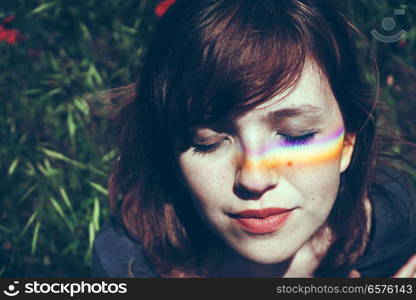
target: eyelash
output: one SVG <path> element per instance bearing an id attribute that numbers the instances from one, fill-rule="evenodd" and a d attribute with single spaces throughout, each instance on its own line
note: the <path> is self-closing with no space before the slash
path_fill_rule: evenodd
<path id="1" fill-rule="evenodd" d="M 286 145 L 293 146 L 301 146 L 306 145 L 311 143 L 315 136 L 316 132 L 310 132 L 312 133 L 307 133 L 303 135 L 299 136 L 292 136 L 283 134 L 279 134 L 284 137 L 284 141 Z"/>
<path id="2" fill-rule="evenodd" d="M 225 140 L 225 139 L 213 144 L 205 145 L 196 144 L 192 145 L 194 153 L 203 155 L 210 154 L 214 152 L 221 147 L 221 146 Z"/>
<path id="3" fill-rule="evenodd" d="M 294 136 L 282 134 L 280 134 L 284 139 L 284 141 L 285 145 L 294 146 L 301 146 L 306 145 L 311 143 L 315 136 L 316 132 L 312 132 L 299 136 Z M 216 143 L 207 145 L 196 144 L 192 145 L 193 149 L 193 152 L 199 154 L 204 155 L 213 153 L 220 148 L 226 139 L 225 139 Z"/>

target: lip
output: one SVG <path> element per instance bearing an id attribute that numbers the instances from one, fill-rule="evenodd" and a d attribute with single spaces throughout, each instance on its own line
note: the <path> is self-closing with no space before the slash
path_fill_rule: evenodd
<path id="1" fill-rule="evenodd" d="M 285 225 L 292 212 L 295 209 L 277 208 L 266 208 L 268 209 L 256 210 L 247 210 L 241 211 L 235 214 L 230 215 L 233 219 L 244 231 L 255 234 L 265 234 L 272 233 L 277 231 Z"/>

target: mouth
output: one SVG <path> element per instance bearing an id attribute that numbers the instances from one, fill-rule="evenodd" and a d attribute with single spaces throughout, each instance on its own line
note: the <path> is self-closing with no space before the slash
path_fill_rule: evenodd
<path id="1" fill-rule="evenodd" d="M 272 233 L 277 231 L 284 226 L 295 208 L 290 209 L 282 208 L 266 208 L 268 209 L 256 210 L 249 210 L 241 211 L 235 214 L 230 214 L 230 215 L 238 226 L 242 228 L 246 232 L 254 234 L 267 234 Z"/>

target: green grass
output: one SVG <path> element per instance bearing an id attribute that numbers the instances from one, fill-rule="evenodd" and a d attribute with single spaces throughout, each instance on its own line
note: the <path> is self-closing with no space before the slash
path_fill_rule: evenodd
<path id="1" fill-rule="evenodd" d="M 14 45 L 0 42 L 0 82 L 1 86 L 0 125 L 0 164 L 2 176 L 0 182 L 1 207 L 0 214 L 0 276 L 88 276 L 93 241 L 97 232 L 109 213 L 107 183 L 112 160 L 116 155 L 112 148 L 111 136 L 105 135 L 109 122 L 98 106 L 103 91 L 130 83 L 136 78 L 142 64 L 142 54 L 147 44 L 156 18 L 153 13 L 155 3 L 151 1 L 90 0 L 86 1 L 15 1 L 0 10 L 0 20 L 13 14 L 15 18 L 7 27 L 17 28 L 24 37 Z"/>

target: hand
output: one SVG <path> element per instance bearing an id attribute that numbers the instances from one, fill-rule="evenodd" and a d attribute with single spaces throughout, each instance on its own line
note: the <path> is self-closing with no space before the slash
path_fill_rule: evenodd
<path id="1" fill-rule="evenodd" d="M 416 278 L 416 255 L 415 253 L 406 263 L 406 264 L 401 267 L 392 277 L 393 278 Z M 356 270 L 352 270 L 349 274 L 348 278 L 360 278 L 361 274 Z"/>
<path id="2" fill-rule="evenodd" d="M 348 278 L 360 278 L 361 276 L 361 275 L 358 271 L 354 269 L 355 270 L 352 270 L 349 274 Z"/>
<path id="3" fill-rule="evenodd" d="M 398 272 L 394 275 L 393 274 L 393 278 L 416 278 L 416 255 L 413 255 L 406 263 L 405 265 L 400 268 Z"/>

